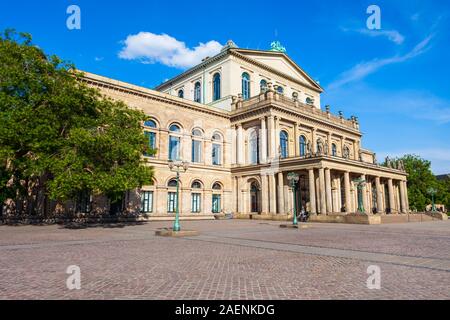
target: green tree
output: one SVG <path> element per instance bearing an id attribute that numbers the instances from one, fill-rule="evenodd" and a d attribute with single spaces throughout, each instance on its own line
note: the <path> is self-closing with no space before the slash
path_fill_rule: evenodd
<path id="1" fill-rule="evenodd" d="M 438 181 L 431 170 L 431 162 L 420 157 L 421 156 L 408 154 L 392 160 L 395 161 L 402 160 L 408 175 L 407 180 L 409 205 L 412 210 L 422 211 L 425 210 L 426 205 L 430 204 L 432 200 L 430 195 L 427 191 L 430 186 L 438 190 L 436 197 L 436 202 L 439 203 L 445 204 L 447 208 L 449 204 L 450 190 L 450 183 L 447 181 Z"/>
<path id="2" fill-rule="evenodd" d="M 119 200 L 124 191 L 139 187 L 150 182 L 153 174 L 152 168 L 142 164 L 141 156 L 144 152 L 151 153 L 141 127 L 141 121 L 145 120 L 145 116 L 142 112 L 128 108 L 125 104 L 104 98 L 98 91 L 82 83 L 82 74 L 76 71 L 75 67 L 54 56 L 48 56 L 39 48 L 33 45 L 31 35 L 7 30 L 0 35 L 0 201 L 10 198 L 17 200 L 16 206 L 22 213 L 42 213 L 42 195 L 48 196 L 52 199 L 63 201 L 73 198 L 82 191 L 87 190 L 95 194 L 105 194 L 114 201 Z"/>

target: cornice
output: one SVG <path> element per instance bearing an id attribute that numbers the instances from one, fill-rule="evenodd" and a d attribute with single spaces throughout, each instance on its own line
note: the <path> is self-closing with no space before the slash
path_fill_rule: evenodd
<path id="1" fill-rule="evenodd" d="M 81 80 L 86 83 L 99 88 L 105 88 L 129 94 L 154 101 L 189 109 L 199 112 L 208 114 L 224 118 L 229 120 L 229 111 L 219 109 L 206 105 L 183 99 L 163 93 L 154 91 L 146 88 L 136 86 L 115 80 L 110 79 L 100 76 L 85 72 Z"/>

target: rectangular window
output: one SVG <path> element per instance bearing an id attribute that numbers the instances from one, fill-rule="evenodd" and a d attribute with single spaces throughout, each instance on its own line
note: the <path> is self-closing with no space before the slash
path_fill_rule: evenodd
<path id="1" fill-rule="evenodd" d="M 221 145 L 219 144 L 213 144 L 212 149 L 212 164 L 215 165 L 221 165 Z"/>
<path id="2" fill-rule="evenodd" d="M 195 140 L 193 140 L 192 143 L 192 161 L 193 163 L 197 163 L 201 162 L 201 141 Z"/>
<path id="3" fill-rule="evenodd" d="M 144 134 L 148 140 L 148 145 L 150 149 L 156 149 L 156 134 L 154 132 L 150 132 L 146 131 Z M 144 156 L 153 156 L 146 152 L 145 154 L 144 152 Z"/>
<path id="4" fill-rule="evenodd" d="M 179 160 L 180 150 L 180 138 L 178 137 L 170 136 L 169 141 L 169 160 Z"/>
<path id="5" fill-rule="evenodd" d="M 141 210 L 140 208 L 141 213 L 151 213 L 153 210 L 153 191 L 141 191 Z"/>
<path id="6" fill-rule="evenodd" d="M 191 212 L 194 213 L 199 213 L 201 210 L 201 194 L 199 193 L 192 193 L 191 196 Z"/>
<path id="7" fill-rule="evenodd" d="M 168 195 L 168 212 L 170 213 L 174 213 L 176 212 L 177 204 L 177 196 L 176 192 L 169 192 Z"/>
<path id="8" fill-rule="evenodd" d="M 212 212 L 215 213 L 220 213 L 221 209 L 221 195 L 217 194 L 213 194 L 212 197 Z"/>

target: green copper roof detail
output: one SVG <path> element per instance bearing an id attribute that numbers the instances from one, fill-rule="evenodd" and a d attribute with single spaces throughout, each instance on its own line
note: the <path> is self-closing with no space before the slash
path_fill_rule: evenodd
<path id="1" fill-rule="evenodd" d="M 280 41 L 274 41 L 271 43 L 271 47 L 270 51 L 275 51 L 284 53 L 286 52 L 286 48 L 281 45 Z"/>

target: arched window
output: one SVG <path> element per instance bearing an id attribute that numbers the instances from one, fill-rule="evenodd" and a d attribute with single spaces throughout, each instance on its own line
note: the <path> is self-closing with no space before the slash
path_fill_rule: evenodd
<path id="1" fill-rule="evenodd" d="M 196 82 L 194 86 L 194 101 L 200 103 L 201 103 L 201 86 L 200 82 Z"/>
<path id="2" fill-rule="evenodd" d="M 215 182 L 212 187 L 213 190 L 222 190 L 222 187 L 220 183 L 216 182 Z"/>
<path id="3" fill-rule="evenodd" d="M 184 98 L 184 92 L 181 88 L 178 92 L 178 97 L 180 98 Z"/>
<path id="4" fill-rule="evenodd" d="M 177 180 L 175 179 L 171 179 L 168 183 L 167 187 L 171 188 L 169 192 L 167 194 L 167 209 L 168 213 L 175 213 L 177 209 L 178 205 L 178 201 L 177 192 L 172 188 L 176 188 L 177 186 Z"/>
<path id="5" fill-rule="evenodd" d="M 280 94 L 284 94 L 284 88 L 282 86 L 278 86 L 277 88 L 277 92 Z"/>
<path id="6" fill-rule="evenodd" d="M 213 142 L 212 147 L 212 164 L 215 165 L 221 165 L 221 141 L 222 139 L 220 135 L 216 133 L 215 133 L 212 138 Z"/>
<path id="7" fill-rule="evenodd" d="M 332 156 L 337 156 L 337 148 L 336 144 L 333 143 L 332 146 Z"/>
<path id="8" fill-rule="evenodd" d="M 253 130 L 250 135 L 249 138 L 249 159 L 251 164 L 257 164 L 259 161 L 259 136 L 256 130 Z"/>
<path id="9" fill-rule="evenodd" d="M 250 77 L 248 73 L 244 72 L 242 75 L 242 96 L 244 100 L 246 100 L 250 98 Z"/>
<path id="10" fill-rule="evenodd" d="M 267 88 L 267 81 L 263 79 L 260 82 L 260 89 L 261 93 L 262 93 L 266 92 Z"/>
<path id="11" fill-rule="evenodd" d="M 219 100 L 221 97 L 221 76 L 219 73 L 215 73 L 213 77 L 213 101 Z"/>
<path id="12" fill-rule="evenodd" d="M 169 160 L 179 160 L 180 154 L 180 136 L 178 136 L 170 134 L 169 137 Z M 177 134 L 177 133 L 181 132 L 181 130 L 179 126 L 175 124 L 172 124 L 169 128 L 170 132 L 173 133 Z"/>
<path id="13" fill-rule="evenodd" d="M 305 136 L 301 135 L 300 138 L 300 156 L 305 156 L 306 154 L 306 140 Z"/>
<path id="14" fill-rule="evenodd" d="M 156 150 L 156 137 L 157 131 L 151 129 L 156 129 L 157 125 L 155 121 L 150 119 L 145 121 L 144 122 L 144 127 L 146 127 L 146 129 L 144 129 L 144 134 L 148 142 L 148 148 L 152 150 Z M 154 156 L 154 153 L 149 150 L 145 150 L 147 151 L 144 151 L 144 156 Z"/>
<path id="15" fill-rule="evenodd" d="M 152 213 L 153 211 L 153 195 L 154 191 L 142 190 L 141 192 L 140 190 L 141 203 L 140 208 L 140 212 L 145 214 L 146 213 Z"/>
<path id="16" fill-rule="evenodd" d="M 144 126 L 151 128 L 157 128 L 157 125 L 155 121 L 153 120 L 147 120 L 144 122 Z"/>
<path id="17" fill-rule="evenodd" d="M 192 140 L 191 159 L 192 163 L 197 163 L 201 162 L 202 148 L 202 141 L 201 139 L 202 135 L 202 131 L 198 129 L 194 129 L 192 132 L 193 139 Z"/>
<path id="18" fill-rule="evenodd" d="M 288 156 L 288 135 L 286 131 L 281 131 L 280 134 L 280 154 L 281 158 L 287 158 Z"/>
<path id="19" fill-rule="evenodd" d="M 171 179 L 168 183 L 168 185 L 166 186 L 171 187 L 176 187 L 177 185 L 177 180 L 175 179 Z"/>
<path id="20" fill-rule="evenodd" d="M 202 187 L 202 183 L 198 180 L 196 180 L 192 183 L 191 188 L 194 189 L 201 189 Z"/>
<path id="21" fill-rule="evenodd" d="M 197 213 L 201 212 L 201 194 L 202 184 L 200 181 L 196 180 L 192 183 L 191 188 L 194 189 L 191 194 L 191 212 L 193 213 Z"/>
<path id="22" fill-rule="evenodd" d="M 153 154 L 156 148 L 156 133 L 154 132 L 149 131 L 145 131 L 144 134 L 148 142 L 148 149 L 144 152 L 144 156 L 154 156 L 154 154 Z"/>
<path id="23" fill-rule="evenodd" d="M 177 125 L 177 124 L 173 124 L 169 127 L 169 131 L 174 132 L 179 132 L 181 131 L 180 126 Z"/>

